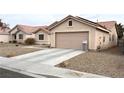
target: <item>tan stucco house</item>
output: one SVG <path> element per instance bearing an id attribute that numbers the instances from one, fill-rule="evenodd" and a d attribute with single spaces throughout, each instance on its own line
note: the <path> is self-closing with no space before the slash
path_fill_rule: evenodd
<path id="1" fill-rule="evenodd" d="M 115 21 L 97 22 L 93 22 L 89 20 L 77 16 L 75 17 L 70 15 L 66 17 L 59 21 L 57 21 L 52 24 L 48 26 L 33 26 L 21 25 L 17 25 L 9 31 L 9 41 L 11 41 L 15 40 L 18 42 L 24 43 L 24 41 L 28 38 L 33 38 L 35 39 L 37 44 L 48 44 L 52 46 L 50 47 L 61 48 L 67 48 L 78 49 L 82 49 L 84 48 L 83 45 L 87 46 L 87 49 L 91 50 L 95 50 L 99 48 L 102 49 L 104 49 L 118 45 L 117 44 L 117 37 L 116 26 L 115 28 L 116 23 Z"/>
<path id="2" fill-rule="evenodd" d="M 1 43 L 4 42 L 6 43 L 9 42 L 9 36 L 10 36 L 9 32 L 10 28 L 6 27 L 7 28 L 1 27 L 0 28 L 0 41 Z"/>
<path id="3" fill-rule="evenodd" d="M 10 35 L 10 41 L 14 41 L 14 40 L 18 42 L 19 43 L 24 43 L 24 41 L 28 38 L 34 38 L 35 39 L 37 44 L 49 44 L 50 43 L 50 39 L 49 36 L 50 38 L 49 34 L 50 35 L 48 30 L 46 28 L 48 27 L 44 26 L 34 26 L 20 25 L 16 25 L 14 28 L 9 31 Z"/>
<path id="4" fill-rule="evenodd" d="M 87 43 L 87 46 L 89 50 L 95 50 L 99 48 L 104 49 L 114 46 L 118 45 L 117 44 L 117 34 L 115 26 L 116 22 L 104 22 L 99 23 L 90 21 L 86 19 L 77 16 L 75 17 L 70 15 L 65 18 L 59 21 L 57 21 L 49 26 L 48 29 L 50 31 L 51 35 L 50 34 L 51 47 L 64 48 L 82 49 L 82 43 Z M 110 27 L 106 26 L 109 24 Z M 112 23 L 112 25 L 110 24 Z"/>

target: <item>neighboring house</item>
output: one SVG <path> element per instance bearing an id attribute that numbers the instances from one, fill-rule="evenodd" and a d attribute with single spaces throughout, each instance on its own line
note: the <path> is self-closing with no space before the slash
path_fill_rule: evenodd
<path id="1" fill-rule="evenodd" d="M 34 26 L 20 25 L 16 25 L 14 28 L 9 31 L 10 35 L 10 41 L 16 41 L 20 43 L 24 43 L 24 41 L 28 38 L 34 38 L 35 39 L 37 44 L 50 44 L 49 36 L 49 32 L 46 28 L 48 27 L 44 26 Z"/>
<path id="2" fill-rule="evenodd" d="M 11 30 L 7 27 L 8 28 L 0 27 L 0 42 L 7 42 L 5 43 L 9 42 L 9 35 L 8 31 Z"/>
<path id="3" fill-rule="evenodd" d="M 50 37 L 51 43 L 51 47 L 64 48 L 65 48 L 82 49 L 82 45 L 83 41 L 85 44 L 87 41 L 87 46 L 89 50 L 95 50 L 99 48 L 100 47 L 101 49 L 105 49 L 109 47 L 113 47 L 112 46 L 111 44 L 112 42 L 114 47 L 117 43 L 117 34 L 114 28 L 114 27 L 110 29 L 109 28 L 104 26 L 105 25 L 100 25 L 101 23 L 99 24 L 80 17 L 75 17 L 70 15 L 65 18 L 59 21 L 57 21 L 49 26 L 48 29 L 51 33 L 51 39 Z M 112 38 L 110 38 L 111 36 L 112 34 Z"/>

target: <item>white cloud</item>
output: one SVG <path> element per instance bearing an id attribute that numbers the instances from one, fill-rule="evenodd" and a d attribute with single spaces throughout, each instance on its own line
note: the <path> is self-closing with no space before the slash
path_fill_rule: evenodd
<path id="1" fill-rule="evenodd" d="M 104 14 L 116 14 L 123 13 L 124 11 L 123 7 L 124 5 L 123 0 L 0 0 L 0 13 L 7 14 L 15 13 L 18 14 L 31 14 L 29 13 L 38 14 L 71 14 L 75 15 L 84 14 L 97 14 L 95 13 Z"/>
<path id="2" fill-rule="evenodd" d="M 101 21 L 108 20 L 116 20 L 119 22 L 120 22 L 124 23 L 124 13 L 124 1 L 122 0 L 0 0 L 0 14 L 4 14 L 2 15 L 0 15 L 0 19 L 1 18 L 13 26 L 16 24 L 29 24 L 34 25 L 49 24 L 57 20 L 59 20 L 66 16 L 70 14 L 76 16 L 81 16 L 88 19 L 95 21 L 98 19 Z M 15 14 L 13 15 L 4 15 L 6 14 Z M 22 14 L 24 15 L 19 15 Z"/>
<path id="3" fill-rule="evenodd" d="M 2 21 L 7 23 L 11 25 L 9 26 L 12 27 L 16 25 L 17 24 L 33 25 L 49 25 L 54 22 L 60 20 L 68 15 L 64 14 L 0 14 L 0 19 L 2 19 Z M 95 23 L 97 19 L 100 21 L 104 21 L 113 20 L 119 22 L 117 23 L 121 23 L 124 24 L 124 14 L 120 14 L 116 15 L 112 14 L 80 14 L 79 16 L 83 17 L 84 18 L 88 19 L 92 21 L 95 21 Z"/>

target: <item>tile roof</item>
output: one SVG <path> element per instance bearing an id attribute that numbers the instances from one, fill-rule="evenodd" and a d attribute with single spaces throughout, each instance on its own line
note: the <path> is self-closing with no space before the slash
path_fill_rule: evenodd
<path id="1" fill-rule="evenodd" d="M 111 27 L 114 27 L 116 23 L 116 21 L 107 21 L 103 22 L 99 22 L 97 23 L 105 27 L 110 30 L 113 28 Z"/>
<path id="2" fill-rule="evenodd" d="M 78 21 L 82 23 L 84 23 L 93 27 L 97 29 L 101 30 L 105 32 L 110 32 L 108 31 L 110 30 L 105 27 L 95 22 L 93 22 L 91 21 L 78 16 L 75 17 L 70 15 L 68 16 L 63 19 L 59 21 L 54 22 L 54 23 L 47 28 L 50 30 L 63 22 L 68 19 L 73 19 Z"/>
<path id="3" fill-rule="evenodd" d="M 24 32 L 28 34 L 32 34 L 33 33 L 39 29 L 47 29 L 47 26 L 34 26 L 22 25 L 18 24 L 20 25 L 16 25 L 11 31 L 16 27 L 17 27 L 17 29 Z"/>
<path id="4" fill-rule="evenodd" d="M 49 27 L 51 27 L 57 24 L 59 21 L 55 21 L 55 22 L 49 25 Z"/>

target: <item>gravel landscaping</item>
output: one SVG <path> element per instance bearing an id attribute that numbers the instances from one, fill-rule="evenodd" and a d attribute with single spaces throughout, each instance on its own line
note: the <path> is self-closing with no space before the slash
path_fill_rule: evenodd
<path id="1" fill-rule="evenodd" d="M 56 66 L 60 67 L 76 70 L 84 72 L 92 73 L 100 75 L 102 75 L 115 78 L 124 78 L 124 56 L 121 52 L 118 47 L 114 47 L 116 48 L 113 48 L 99 52 L 91 52 L 91 51 L 77 56 L 62 63 Z"/>
<path id="2" fill-rule="evenodd" d="M 5 57 L 11 57 L 24 54 L 36 51 L 40 50 L 42 49 L 32 48 L 26 48 L 26 46 L 22 45 L 16 46 L 16 44 L 0 44 L 0 56 Z"/>
<path id="3" fill-rule="evenodd" d="M 27 46 L 19 44 L 18 45 L 20 46 L 15 46 L 18 44 L 0 44 L 0 56 L 5 57 L 11 57 L 24 54 L 36 51 L 40 50 L 41 49 L 31 48 L 24 48 Z M 0 68 L 0 78 L 33 78 L 30 76 L 25 75 L 15 72 Z"/>

